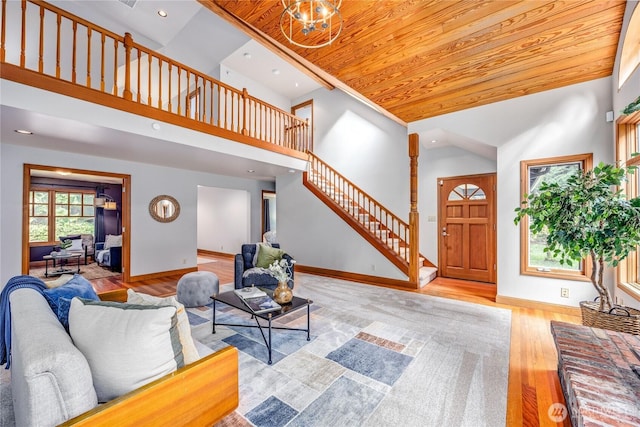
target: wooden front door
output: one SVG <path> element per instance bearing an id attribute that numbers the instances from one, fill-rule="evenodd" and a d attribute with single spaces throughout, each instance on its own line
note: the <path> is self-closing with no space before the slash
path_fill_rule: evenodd
<path id="1" fill-rule="evenodd" d="M 495 190 L 496 174 L 484 174 L 438 179 L 440 208 L 439 223 L 439 254 L 440 276 L 445 277 L 495 283 L 496 271 L 496 251 Z"/>

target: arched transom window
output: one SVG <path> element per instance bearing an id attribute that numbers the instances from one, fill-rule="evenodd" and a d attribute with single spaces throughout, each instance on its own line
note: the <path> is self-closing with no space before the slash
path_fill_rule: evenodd
<path id="1" fill-rule="evenodd" d="M 449 194 L 448 199 L 449 201 L 462 200 L 483 200 L 487 198 L 483 190 L 479 187 L 475 185 L 471 184 L 461 184 L 454 188 Z"/>

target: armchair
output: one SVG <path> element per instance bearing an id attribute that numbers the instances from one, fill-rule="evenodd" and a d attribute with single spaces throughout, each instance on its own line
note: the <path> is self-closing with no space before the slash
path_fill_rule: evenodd
<path id="1" fill-rule="evenodd" d="M 243 244 L 241 247 L 241 253 L 235 255 L 234 262 L 234 285 L 236 289 L 252 286 L 253 285 L 270 289 L 274 289 L 278 284 L 278 280 L 272 276 L 266 268 L 256 267 L 257 244 Z M 293 258 L 285 252 L 281 257 L 287 260 L 291 265 L 291 276 L 288 285 L 292 290 L 294 286 L 293 278 L 294 276 L 294 269 Z M 275 243 L 270 247 L 280 249 L 279 244 Z"/>
<path id="2" fill-rule="evenodd" d="M 117 236 L 107 234 L 105 242 L 98 242 L 95 246 L 95 259 L 99 266 L 103 266 L 110 267 L 111 271 L 117 272 L 121 272 L 122 262 L 122 239 L 121 235 Z"/>

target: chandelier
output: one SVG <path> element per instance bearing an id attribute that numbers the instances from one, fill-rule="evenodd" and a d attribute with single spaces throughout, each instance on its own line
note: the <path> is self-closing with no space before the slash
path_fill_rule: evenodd
<path id="1" fill-rule="evenodd" d="M 291 44 L 306 48 L 319 48 L 331 44 L 338 36 L 342 29 L 342 17 L 339 10 L 342 0 L 281 0 L 284 8 L 280 18 L 280 29 Z"/>

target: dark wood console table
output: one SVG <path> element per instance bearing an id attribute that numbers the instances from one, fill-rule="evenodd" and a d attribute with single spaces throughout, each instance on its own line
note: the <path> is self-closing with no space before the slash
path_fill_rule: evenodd
<path id="1" fill-rule="evenodd" d="M 551 321 L 551 330 L 558 354 L 558 373 L 573 426 L 640 426 L 640 336 L 622 333 L 561 322 Z"/>

